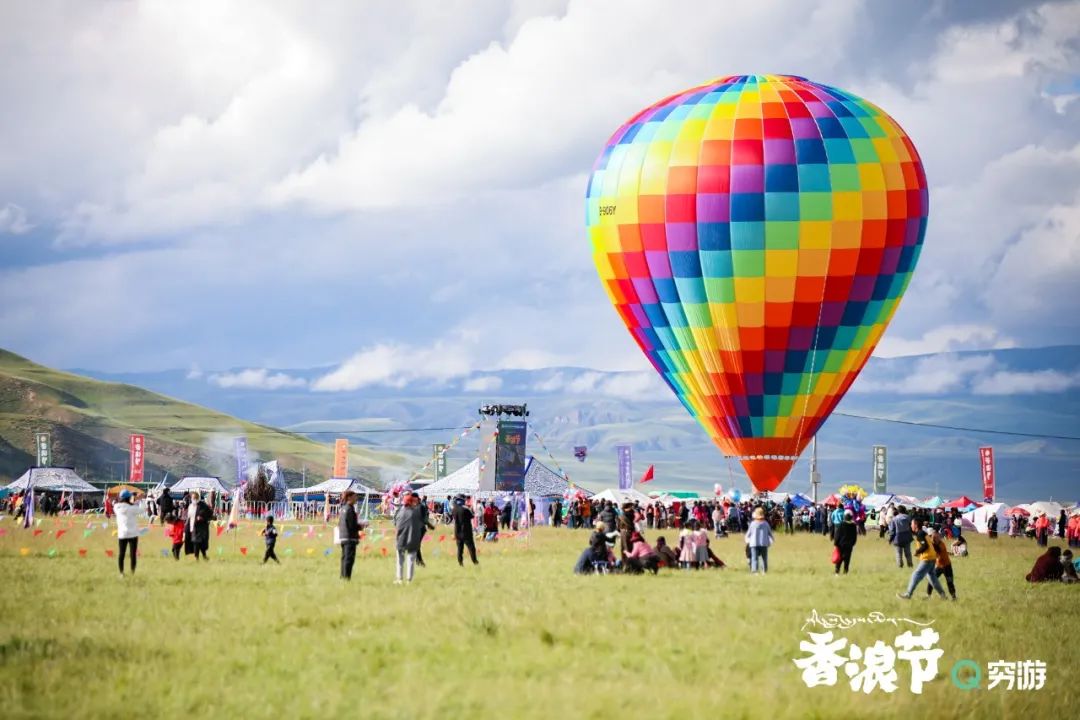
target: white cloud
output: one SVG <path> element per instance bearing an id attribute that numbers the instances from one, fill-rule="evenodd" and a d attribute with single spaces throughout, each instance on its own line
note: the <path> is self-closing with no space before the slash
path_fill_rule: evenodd
<path id="1" fill-rule="evenodd" d="M 429 380 L 444 381 L 469 374 L 473 368 L 466 345 L 453 345 L 444 341 L 440 341 L 429 347 L 416 347 L 392 344 L 381 344 L 355 354 L 334 370 L 316 380 L 312 385 L 312 389 L 318 391 L 350 391 L 373 385 L 384 385 L 400 388 L 415 380 Z"/>
<path id="2" fill-rule="evenodd" d="M 588 371 L 568 378 L 561 371 L 533 385 L 535 391 L 549 393 L 565 393 L 571 395 L 597 395 L 629 400 L 656 400 L 670 397 L 670 392 L 661 379 L 653 372 L 632 372 L 610 373 Z"/>
<path id="3" fill-rule="evenodd" d="M 972 389 L 975 394 L 984 395 L 998 395 L 1058 393 L 1080 387 L 1080 372 L 1068 373 L 1051 370 L 1029 372 L 998 371 L 974 381 Z"/>
<path id="4" fill-rule="evenodd" d="M 278 390 L 306 387 L 307 383 L 304 379 L 293 377 L 281 372 L 275 372 L 262 368 L 255 369 L 254 368 L 231 372 L 210 374 L 208 382 L 222 388 L 227 389 Z"/>
<path id="5" fill-rule="evenodd" d="M 0 207 L 0 234 L 4 234 L 21 235 L 31 230 L 34 226 L 28 222 L 27 213 L 22 207 L 13 203 L 6 203 Z"/>
<path id="6" fill-rule="evenodd" d="M 191 380 L 197 380 L 203 378 L 203 372 L 197 362 L 191 366 L 186 374 L 186 379 Z"/>
<path id="7" fill-rule="evenodd" d="M 463 385 L 464 392 L 491 392 L 499 390 L 503 386 L 503 381 L 500 377 L 494 376 L 481 376 L 467 379 Z"/>
<path id="8" fill-rule="evenodd" d="M 912 371 L 904 376 L 881 380 L 860 376 L 852 387 L 852 392 L 884 392 L 904 394 L 919 394 L 934 395 L 965 391 L 974 375 L 993 369 L 996 360 L 990 355 L 963 356 L 946 354 L 917 359 Z"/>
<path id="9" fill-rule="evenodd" d="M 907 340 L 886 334 L 877 347 L 874 354 L 879 357 L 893 357 L 930 354 L 968 350 L 1002 349 L 1016 347 L 1015 341 L 1001 336 L 994 327 L 987 325 L 973 325 L 946 325 L 929 330 L 920 338 L 913 340 Z"/>

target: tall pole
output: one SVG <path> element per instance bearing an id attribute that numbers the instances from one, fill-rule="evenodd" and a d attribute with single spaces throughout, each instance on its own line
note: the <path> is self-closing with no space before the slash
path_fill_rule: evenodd
<path id="1" fill-rule="evenodd" d="M 817 505 L 819 497 L 820 473 L 818 472 L 817 457 L 817 440 L 816 433 L 812 440 L 812 448 L 810 472 L 811 479 L 812 501 Z"/>

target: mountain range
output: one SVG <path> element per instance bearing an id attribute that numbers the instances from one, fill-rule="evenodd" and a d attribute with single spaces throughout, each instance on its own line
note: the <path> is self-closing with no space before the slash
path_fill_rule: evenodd
<path id="1" fill-rule="evenodd" d="M 409 381 L 329 383 L 326 378 L 340 378 L 333 367 L 290 369 L 235 368 L 216 371 L 173 370 L 147 373 L 106 373 L 89 370 L 71 371 L 105 381 L 135 385 L 261 425 L 276 427 L 326 443 L 337 437 L 349 437 L 353 447 L 372 451 L 364 472 L 388 482 L 410 476 L 430 458 L 431 444 L 451 442 L 478 419 L 477 410 L 485 402 L 527 403 L 530 413 L 529 452 L 547 464 L 563 468 L 574 481 L 593 488 L 615 484 L 615 445 L 632 444 L 637 475 L 651 464 L 656 466 L 655 488 L 712 490 L 715 484 L 747 490 L 749 484 L 737 462 L 725 460 L 686 410 L 651 372 L 611 372 L 569 367 L 467 373 L 450 377 L 420 377 Z M 872 445 L 889 447 L 889 490 L 916 495 L 981 495 L 979 446 L 994 446 L 999 497 L 1016 502 L 1050 497 L 1075 501 L 1080 497 L 1080 406 L 1080 345 L 872 358 L 849 393 L 818 434 L 818 459 L 825 492 L 852 481 L 870 489 Z M 448 455 L 450 471 L 477 456 L 481 445 L 475 431 L 461 440 Z M 781 489 L 807 492 L 809 471 L 806 451 Z M 574 461 L 573 447 L 588 446 L 586 462 Z"/>

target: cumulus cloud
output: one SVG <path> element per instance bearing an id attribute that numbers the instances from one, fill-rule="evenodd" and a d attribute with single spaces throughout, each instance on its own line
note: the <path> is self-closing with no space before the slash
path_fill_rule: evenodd
<path id="1" fill-rule="evenodd" d="M 28 222 L 26 211 L 21 207 L 13 203 L 6 203 L 0 207 L 0 234 L 22 235 L 32 229 L 33 225 Z"/>
<path id="2" fill-rule="evenodd" d="M 497 376 L 480 376 L 466 380 L 463 384 L 463 390 L 467 392 L 492 392 L 500 389 L 503 384 L 503 380 Z"/>
<path id="3" fill-rule="evenodd" d="M 307 385 L 305 379 L 293 377 L 281 372 L 275 372 L 262 368 L 256 369 L 252 368 L 231 372 L 210 374 L 207 379 L 209 383 L 225 389 L 275 390 L 301 388 Z"/>
<path id="4" fill-rule="evenodd" d="M 355 354 L 334 370 L 319 378 L 311 384 L 314 391 L 350 391 L 373 385 L 383 385 L 400 388 L 415 380 L 429 380 L 444 381 L 469 374 L 472 370 L 472 363 L 465 346 L 440 341 L 429 347 L 419 347 L 394 344 L 380 344 Z"/>
<path id="5" fill-rule="evenodd" d="M 534 391 L 546 393 L 564 393 L 569 395 L 604 396 L 628 400 L 654 400 L 663 399 L 670 396 L 670 391 L 654 372 L 639 372 L 607 373 L 588 371 L 576 375 L 558 372 L 534 384 Z"/>
<path id="6" fill-rule="evenodd" d="M 977 378 L 973 383 L 973 393 L 983 395 L 1001 395 L 1058 393 L 1080 387 L 1080 372 L 1068 373 L 1052 370 L 1029 372 L 998 371 L 984 377 Z"/>
<path id="7" fill-rule="evenodd" d="M 881 357 L 892 357 L 929 354 L 967 350 L 1003 349 L 1016 347 L 1015 341 L 1001 336 L 996 328 L 986 325 L 969 324 L 971 325 L 946 325 L 929 330 L 918 339 L 908 340 L 888 334 L 882 339 L 875 351 L 875 355 Z"/>

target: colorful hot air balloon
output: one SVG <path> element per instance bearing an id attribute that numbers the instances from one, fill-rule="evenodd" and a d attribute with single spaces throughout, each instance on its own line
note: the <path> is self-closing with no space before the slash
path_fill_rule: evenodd
<path id="1" fill-rule="evenodd" d="M 855 379 L 884 332 L 911 277 L 925 233 L 928 203 L 925 175 L 915 147 L 897 123 L 877 107 L 849 93 L 793 76 L 728 76 L 671 96 L 639 112 L 614 133 L 598 158 L 587 189 L 587 225 L 597 269 L 616 310 L 651 363 L 724 453 L 739 458 L 757 490 L 774 490 Z"/>

